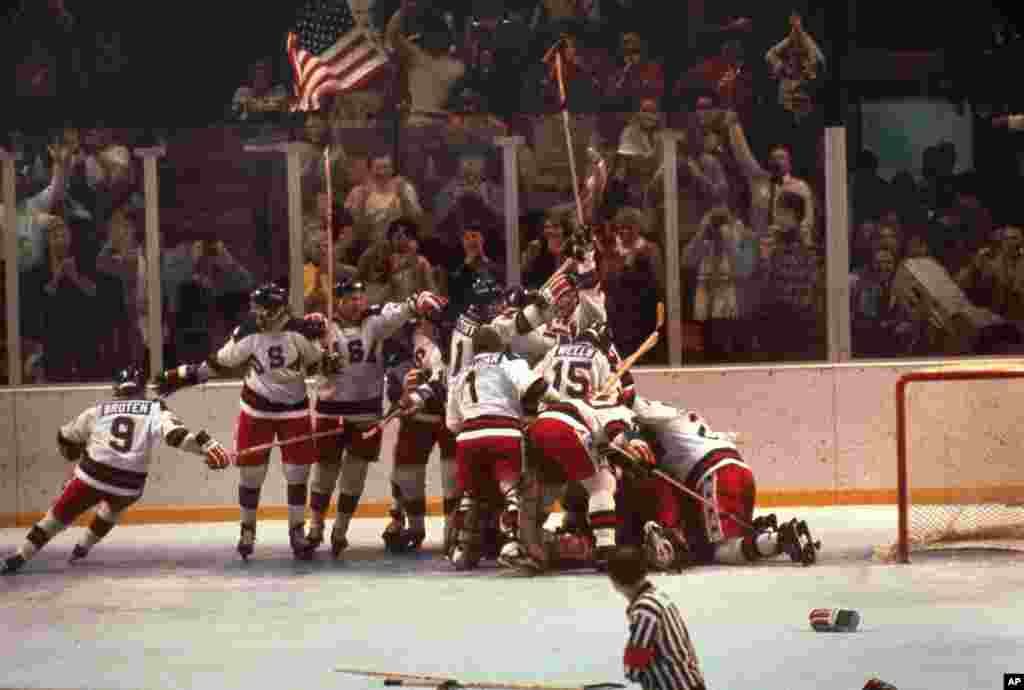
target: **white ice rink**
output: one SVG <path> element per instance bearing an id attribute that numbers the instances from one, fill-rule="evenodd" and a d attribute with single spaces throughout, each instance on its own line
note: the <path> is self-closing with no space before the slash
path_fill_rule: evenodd
<path id="1" fill-rule="evenodd" d="M 345 561 L 292 562 L 283 522 L 261 524 L 256 554 L 246 566 L 234 554 L 237 524 L 120 526 L 79 566 L 65 564 L 80 528 L 61 534 L 16 577 L 0 578 L 0 688 L 263 690 L 384 688 L 382 682 L 331 673 L 338 666 L 453 676 L 461 680 L 507 680 L 564 684 L 623 680 L 621 658 L 626 629 L 624 602 L 603 576 L 587 571 L 529 579 L 511 576 L 489 564 L 472 573 L 458 574 L 439 556 L 440 518 L 432 518 L 427 552 L 408 557 L 384 554 L 379 537 L 385 520 L 357 520 L 349 533 L 354 545 Z M 896 513 L 893 507 L 778 509 L 779 518 L 803 517 L 823 544 L 820 563 L 807 569 L 783 559 L 756 567 L 703 567 L 678 575 L 655 575 L 656 584 L 670 593 L 685 614 L 710 690 L 859 690 L 870 676 L 880 677 L 902 690 L 982 690 L 1003 688 L 1003 673 L 1024 671 L 1024 560 L 999 554 L 921 559 L 910 565 L 885 565 L 871 559 L 872 548 L 895 540 Z M 861 612 L 861 630 L 851 634 L 815 633 L 808 627 L 808 612 L 815 607 L 846 607 Z M 20 544 L 26 529 L 0 529 L 0 552 L 6 554 Z"/>

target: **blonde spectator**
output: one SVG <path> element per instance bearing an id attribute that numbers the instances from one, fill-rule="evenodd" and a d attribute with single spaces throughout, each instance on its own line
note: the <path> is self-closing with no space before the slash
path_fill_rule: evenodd
<path id="1" fill-rule="evenodd" d="M 371 161 L 370 173 L 365 182 L 353 188 L 345 202 L 345 206 L 354 217 L 357 239 L 362 242 L 371 245 L 386 239 L 387 229 L 393 221 L 406 216 L 418 223 L 424 214 L 416 190 L 408 180 L 395 174 L 393 160 L 389 154 L 375 156 Z"/>

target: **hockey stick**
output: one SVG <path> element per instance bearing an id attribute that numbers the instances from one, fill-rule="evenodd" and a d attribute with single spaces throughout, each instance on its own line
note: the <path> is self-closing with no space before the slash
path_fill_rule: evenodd
<path id="1" fill-rule="evenodd" d="M 342 434 L 347 430 L 344 426 L 327 431 L 317 432 L 289 439 L 261 444 L 239 451 L 235 457 L 240 457 L 284 446 L 291 445 L 321 438 Z"/>
<path id="2" fill-rule="evenodd" d="M 710 501 L 686 486 L 667 473 L 638 461 L 626 451 L 616 446 L 609 444 L 609 448 L 629 459 L 633 466 L 639 466 L 644 471 L 668 483 L 706 506 L 727 517 L 731 518 L 740 526 L 752 532 L 756 530 L 754 526 L 736 515 L 720 509 L 714 502 Z"/>
<path id="3" fill-rule="evenodd" d="M 382 432 L 386 425 L 401 413 L 402 409 L 396 402 L 392 408 L 379 422 L 369 429 L 361 434 L 364 441 L 373 436 Z"/>
<path id="4" fill-rule="evenodd" d="M 623 684 L 617 683 L 601 683 L 572 686 L 559 686 L 537 683 L 497 682 L 462 682 L 454 679 L 439 676 L 392 673 L 343 668 L 334 668 L 335 672 L 364 676 L 383 679 L 386 686 L 424 687 L 445 688 L 472 688 L 482 690 L 613 690 L 627 687 Z"/>
<path id="5" fill-rule="evenodd" d="M 608 397 L 623 375 L 644 355 L 656 346 L 660 336 L 660 331 L 665 322 L 665 310 L 664 303 L 659 302 L 657 306 L 657 322 L 655 330 L 633 354 L 623 361 L 596 397 L 601 398 Z"/>

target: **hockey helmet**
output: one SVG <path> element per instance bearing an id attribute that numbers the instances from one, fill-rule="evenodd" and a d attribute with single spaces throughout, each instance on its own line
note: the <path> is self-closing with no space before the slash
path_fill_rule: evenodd
<path id="1" fill-rule="evenodd" d="M 599 350 L 605 353 L 609 352 L 613 343 L 611 330 L 606 321 L 599 321 L 594 323 L 580 333 L 576 338 L 576 342 L 583 342 L 591 344 Z"/>
<path id="2" fill-rule="evenodd" d="M 530 304 L 530 296 L 527 290 L 520 286 L 513 286 L 506 289 L 504 297 L 504 301 L 507 306 L 516 309 L 521 309 Z"/>
<path id="3" fill-rule="evenodd" d="M 114 375 L 113 390 L 115 397 L 133 397 L 141 395 L 145 391 L 146 378 L 142 369 L 134 365 L 131 365 L 118 371 Z"/>
<path id="4" fill-rule="evenodd" d="M 286 289 L 273 283 L 268 283 L 259 287 L 250 294 L 251 310 L 256 320 L 258 327 L 262 329 L 277 328 L 288 318 L 288 294 Z"/>
<path id="5" fill-rule="evenodd" d="M 503 308 L 505 296 L 503 288 L 497 280 L 489 274 L 483 274 L 475 279 L 470 290 L 468 312 L 471 317 L 482 322 L 489 321 L 499 314 Z"/>

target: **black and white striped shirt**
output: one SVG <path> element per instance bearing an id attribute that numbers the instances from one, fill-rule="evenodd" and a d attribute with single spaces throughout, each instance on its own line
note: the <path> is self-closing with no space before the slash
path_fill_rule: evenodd
<path id="1" fill-rule="evenodd" d="M 647 581 L 627 608 L 630 631 L 624 657 L 625 675 L 629 680 L 639 683 L 646 690 L 705 690 L 705 685 L 695 650 L 684 622 L 675 604 L 651 583 Z"/>

